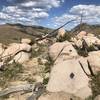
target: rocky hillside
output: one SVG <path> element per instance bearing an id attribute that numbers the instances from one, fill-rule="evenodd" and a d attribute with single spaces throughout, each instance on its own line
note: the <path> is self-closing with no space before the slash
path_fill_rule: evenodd
<path id="1" fill-rule="evenodd" d="M 34 42 L 34 39 L 39 38 L 46 34 L 53 31 L 51 30 L 53 29 L 45 28 L 47 27 L 37 26 L 25 26 L 21 24 L 6 24 L 4 25 L 0 25 L 0 43 L 8 44 L 9 43 L 16 42 L 20 42 L 20 39 L 25 38 L 29 38 L 33 40 Z M 92 33 L 96 35 L 100 35 L 100 25 L 89 25 L 84 23 L 80 25 L 79 25 L 74 28 L 69 32 L 70 31 L 66 31 L 66 35 L 67 34 L 65 38 L 68 40 L 69 40 L 71 36 L 78 34 L 79 32 L 83 30 L 87 32 Z"/>
<path id="2" fill-rule="evenodd" d="M 0 43 L 5 43 L 5 44 L 9 43 L 16 42 L 20 41 L 21 38 L 31 38 L 33 40 L 38 37 L 40 37 L 45 34 L 51 31 L 51 29 L 40 26 L 26 26 L 19 24 L 7 24 L 5 25 L 0 25 Z"/>
<path id="3" fill-rule="evenodd" d="M 82 24 L 80 26 L 80 24 L 71 30 L 71 33 L 72 31 L 74 35 L 75 34 L 79 33 L 79 32 L 84 30 L 84 31 L 95 34 L 96 35 L 100 35 L 100 25 L 91 25 L 84 23 Z"/>
<path id="4" fill-rule="evenodd" d="M 32 43 L 31 39 L 28 38 L 30 37 L 25 37 L 20 40 L 20 43 L 13 43 L 13 42 L 6 45 L 4 43 L 0 43 L 0 100 L 100 100 L 100 47 L 100 39 L 95 35 L 89 32 L 83 31 L 79 32 L 75 37 L 71 37 L 71 35 L 69 39 L 68 35 L 65 30 L 61 28 L 61 29 L 58 30 L 57 35 L 54 39 L 49 38 L 45 38 L 36 42 Z M 9 25 L 5 27 L 9 27 L 18 30 L 24 34 L 29 36 L 33 36 L 33 34 L 29 35 L 30 34 L 27 30 L 26 26 L 18 25 Z M 35 26 L 35 29 L 39 30 L 40 27 L 36 28 Z M 40 38 L 40 33 L 38 35 Z M 15 30 L 13 30 L 14 34 Z M 20 30 L 23 29 L 25 30 Z"/>

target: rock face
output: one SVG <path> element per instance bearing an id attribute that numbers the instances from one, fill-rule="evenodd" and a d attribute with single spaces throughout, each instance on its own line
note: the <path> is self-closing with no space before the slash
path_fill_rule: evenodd
<path id="1" fill-rule="evenodd" d="M 82 47 L 82 40 L 83 40 L 87 43 L 88 47 L 93 46 L 93 45 L 100 46 L 100 39 L 98 38 L 94 35 L 90 33 L 85 33 L 87 32 L 83 31 L 79 33 L 76 37 L 71 39 L 75 44 L 77 47 Z"/>
<path id="2" fill-rule="evenodd" d="M 99 95 L 94 99 L 96 100 L 100 100 L 100 95 Z"/>
<path id="3" fill-rule="evenodd" d="M 90 63 L 91 66 L 94 72 L 100 71 L 100 50 L 98 51 L 96 51 L 90 52 L 88 57 L 87 58 Z"/>
<path id="4" fill-rule="evenodd" d="M 63 92 L 57 92 L 55 93 L 51 93 L 45 94 L 41 96 L 40 96 L 39 100 L 82 100 L 82 99 L 71 94 L 70 94 Z"/>
<path id="5" fill-rule="evenodd" d="M 71 43 L 69 42 L 68 41 L 62 42 L 61 43 L 60 42 L 58 42 L 54 44 L 49 48 L 49 54 L 50 56 L 53 60 L 56 60 L 57 57 L 59 58 L 57 60 L 59 60 L 60 61 L 61 60 L 62 61 L 63 60 L 71 59 L 70 59 L 78 56 L 77 51 L 74 48 Z M 61 54 L 59 55 L 59 53 Z M 60 53 L 61 52 L 61 53 Z M 59 56 L 59 57 L 58 56 Z"/>
<path id="6" fill-rule="evenodd" d="M 12 45 L 11 43 L 9 47 L 8 45 L 8 47 L 2 55 L 2 57 L 7 58 L 5 57 L 12 56 L 13 56 L 17 53 L 21 51 L 26 51 L 27 52 L 31 51 L 31 46 L 27 44 L 23 44 L 13 43 Z"/>
<path id="7" fill-rule="evenodd" d="M 87 35 L 88 34 L 84 31 L 82 31 L 76 36 L 78 39 L 82 39 L 83 37 Z"/>
<path id="8" fill-rule="evenodd" d="M 23 43 L 13 43 L 9 44 L 9 45 L 5 50 L 1 44 L 0 47 L 0 52 L 2 60 L 2 62 L 6 62 L 4 61 L 7 60 L 10 56 L 12 59 L 10 62 L 10 63 L 14 61 L 17 62 L 22 63 L 28 60 L 29 60 L 29 59 L 31 55 L 31 49 L 32 49 L 31 45 L 27 44 L 28 43 L 30 42 L 28 40 L 27 43 L 25 43 L 26 39 L 25 41 L 23 40 L 22 39 Z"/>
<path id="9" fill-rule="evenodd" d="M 14 56 L 13 60 L 11 62 L 15 61 L 16 62 L 20 63 L 21 64 L 29 60 L 31 56 L 31 54 L 26 52 L 19 52 L 18 54 Z"/>
<path id="10" fill-rule="evenodd" d="M 58 37 L 57 35 L 58 39 L 60 37 L 64 37 L 65 36 L 65 32 L 67 32 L 62 28 L 58 30 Z"/>
<path id="11" fill-rule="evenodd" d="M 22 38 L 21 43 L 25 43 L 30 44 L 32 41 L 31 40 L 26 38 L 27 39 L 23 39 Z"/>
<path id="12" fill-rule="evenodd" d="M 73 94 L 76 96 L 77 96 L 83 99 L 89 96 L 90 94 L 91 96 L 91 90 L 88 85 L 89 79 L 83 71 L 79 63 L 77 62 L 79 61 L 83 62 L 83 65 L 87 73 L 89 73 L 89 72 L 86 61 L 82 58 L 81 59 L 77 59 L 67 60 L 59 63 L 53 66 L 50 77 L 50 79 L 47 86 L 47 90 L 51 92 L 57 92 L 62 91 Z"/>
<path id="13" fill-rule="evenodd" d="M 100 44 L 100 40 L 96 37 L 92 36 L 84 36 L 83 38 L 87 44 L 88 46 L 92 46 L 93 44 L 97 44 L 100 45 L 99 42 Z"/>

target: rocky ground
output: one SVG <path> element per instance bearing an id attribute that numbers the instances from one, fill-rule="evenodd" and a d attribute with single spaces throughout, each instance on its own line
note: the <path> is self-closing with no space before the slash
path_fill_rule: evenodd
<path id="1" fill-rule="evenodd" d="M 90 33 L 83 31 L 79 32 L 75 37 L 71 37 L 70 39 L 65 38 L 66 34 L 64 29 L 60 29 L 56 38 L 51 39 L 47 38 L 45 39 L 32 44 L 30 39 L 26 38 L 22 39 L 20 43 L 12 43 L 8 45 L 7 46 L 1 43 L 0 46 L 0 77 L 0 100 L 100 100 L 100 39 L 96 36 Z"/>

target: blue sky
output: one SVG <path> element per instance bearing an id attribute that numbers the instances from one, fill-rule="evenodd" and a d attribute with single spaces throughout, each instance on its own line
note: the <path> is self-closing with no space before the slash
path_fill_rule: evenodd
<path id="1" fill-rule="evenodd" d="M 100 24 L 100 0 L 0 0 L 0 24 L 11 23 L 20 23 L 26 25 L 38 25 L 52 28 L 56 28 L 68 21 L 74 19 L 76 19 L 76 21 L 72 23 L 71 23 L 65 28 L 70 29 L 72 28 L 78 24 L 79 24 L 80 20 L 80 15 L 82 12 L 83 16 L 83 22 L 87 22 L 89 24 Z"/>

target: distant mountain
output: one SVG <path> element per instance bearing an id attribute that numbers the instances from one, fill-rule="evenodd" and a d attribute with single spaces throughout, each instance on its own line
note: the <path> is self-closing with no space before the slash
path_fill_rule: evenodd
<path id="1" fill-rule="evenodd" d="M 21 38 L 29 38 L 33 40 L 33 41 L 37 38 L 39 38 L 48 33 L 53 31 L 53 29 L 50 29 L 45 27 L 39 26 L 34 26 L 36 25 L 32 26 L 27 26 L 20 24 L 7 24 L 3 25 L 0 25 L 0 43 L 4 43 L 6 44 L 15 42 L 19 42 Z M 91 25 L 84 23 L 82 24 L 80 24 L 78 25 L 69 32 L 67 30 L 66 32 L 68 36 L 69 38 L 69 36 L 71 37 L 77 34 L 81 31 L 85 31 L 89 33 L 92 33 L 96 35 L 100 35 L 100 25 Z"/>
<path id="2" fill-rule="evenodd" d="M 34 40 L 35 38 L 40 37 L 43 35 L 45 35 L 47 33 L 53 31 L 51 29 L 40 26 L 27 26 L 20 24 L 6 24 L 4 25 L 0 25 L 0 43 L 4 43 L 7 44 L 9 43 L 16 42 L 20 41 L 21 38 L 30 38 Z"/>
<path id="3" fill-rule="evenodd" d="M 92 33 L 96 35 L 100 35 L 100 25 L 91 25 L 84 23 L 77 25 L 76 27 L 71 30 L 71 33 L 77 34 L 81 31 L 85 31 L 89 33 Z"/>

